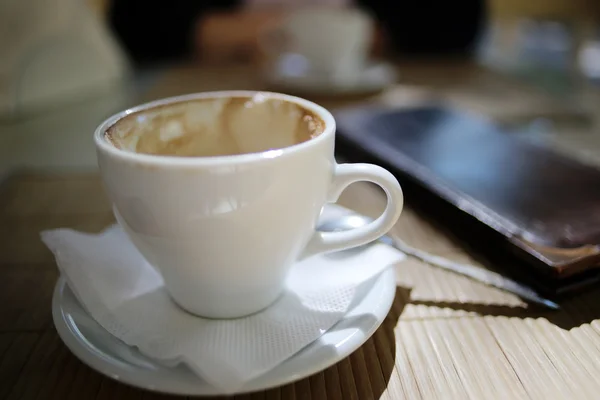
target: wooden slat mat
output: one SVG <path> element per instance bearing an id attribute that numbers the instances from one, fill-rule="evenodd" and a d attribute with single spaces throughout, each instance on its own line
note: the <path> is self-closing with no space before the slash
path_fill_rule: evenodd
<path id="1" fill-rule="evenodd" d="M 277 389 L 236 397 L 242 399 L 519 399 L 533 398 L 598 399 L 600 394 L 600 291 L 591 292 L 566 304 L 563 311 L 555 313 L 528 307 L 516 297 L 410 259 L 397 266 L 398 286 L 394 305 L 384 324 L 367 343 L 349 357 L 332 367 L 307 379 Z M 8 180 L 0 190 L 0 399 L 160 399 L 169 397 L 131 388 L 96 373 L 71 355 L 55 333 L 50 314 L 50 303 L 57 272 L 53 257 L 40 241 L 39 230 L 66 226 L 89 232 L 98 231 L 114 220 L 97 176 L 80 174 L 58 175 L 24 174 Z M 411 210 L 407 208 L 394 232 L 413 245 L 455 259 L 475 261 L 454 241 Z M 384 198 L 372 186 L 356 184 L 342 195 L 341 204 L 369 215 L 376 215 L 383 207 Z"/>

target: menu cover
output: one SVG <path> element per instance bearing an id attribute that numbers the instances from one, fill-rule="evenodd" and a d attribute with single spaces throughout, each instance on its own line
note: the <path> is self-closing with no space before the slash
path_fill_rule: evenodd
<path id="1" fill-rule="evenodd" d="M 336 150 L 355 161 L 361 160 L 379 163 L 394 172 L 404 186 L 408 185 L 407 198 L 414 203 L 432 205 L 427 212 L 435 211 L 438 222 L 454 224 L 449 229 L 466 237 L 471 233 L 469 241 L 476 248 L 491 250 L 497 256 L 514 256 L 519 262 L 506 262 L 517 266 L 514 272 L 547 293 L 565 293 L 597 281 L 600 277 L 600 202 L 600 171 L 543 147 L 513 135 L 481 116 L 440 106 L 433 105 L 414 108 L 388 109 L 369 106 L 338 110 L 335 114 L 338 127 Z"/>

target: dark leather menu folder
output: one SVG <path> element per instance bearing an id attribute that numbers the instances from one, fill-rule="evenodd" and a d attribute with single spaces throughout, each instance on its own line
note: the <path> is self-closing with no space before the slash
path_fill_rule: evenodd
<path id="1" fill-rule="evenodd" d="M 393 171 L 407 188 L 407 199 L 414 204 L 427 206 L 437 220 L 460 237 L 464 236 L 473 247 L 507 257 L 516 274 L 547 293 L 558 294 L 574 290 L 598 280 L 600 261 L 600 171 L 511 134 L 485 118 L 440 106 L 407 109 L 388 109 L 365 107 L 338 110 L 335 114 L 338 127 L 337 152 L 354 161 L 364 160 L 377 163 Z"/>

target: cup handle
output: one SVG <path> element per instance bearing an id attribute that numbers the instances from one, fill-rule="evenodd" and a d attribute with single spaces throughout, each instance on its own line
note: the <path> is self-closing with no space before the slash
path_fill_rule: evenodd
<path id="1" fill-rule="evenodd" d="M 376 165 L 360 163 L 356 164 L 337 164 L 332 187 L 329 194 L 329 202 L 337 201 L 342 192 L 352 183 L 360 181 L 366 181 L 374 183 L 381 187 L 385 192 L 387 197 L 387 207 L 377 219 L 365 226 L 346 231 L 336 232 L 322 232 L 316 231 L 307 246 L 304 257 L 320 253 L 337 251 L 356 247 L 378 239 L 389 231 L 397 221 L 402 211 L 404 200 L 402 190 L 397 180 L 390 172 Z"/>

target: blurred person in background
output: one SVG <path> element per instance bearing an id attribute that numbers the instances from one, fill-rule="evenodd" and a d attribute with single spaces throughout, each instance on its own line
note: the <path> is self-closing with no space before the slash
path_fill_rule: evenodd
<path id="1" fill-rule="evenodd" d="M 377 23 L 376 35 L 372 45 L 375 53 L 418 55 L 469 55 L 484 24 L 485 10 L 485 0 L 436 1 L 430 0 L 199 0 L 111 0 L 109 12 L 109 24 L 135 63 L 140 64 L 174 61 L 192 57 L 208 62 L 256 61 L 261 55 L 258 39 L 265 30 L 276 27 L 288 11 L 296 7 L 311 6 L 349 7 L 354 6 L 366 11 Z"/>

